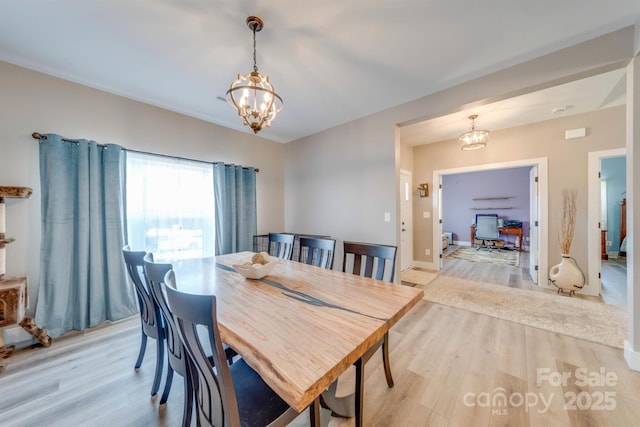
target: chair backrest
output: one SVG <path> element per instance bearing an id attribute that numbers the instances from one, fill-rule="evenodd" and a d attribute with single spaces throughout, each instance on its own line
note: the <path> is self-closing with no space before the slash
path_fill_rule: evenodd
<path id="1" fill-rule="evenodd" d="M 343 272 L 347 272 L 380 280 L 384 280 L 390 282 L 394 282 L 395 263 L 397 250 L 397 246 L 375 244 L 352 242 L 344 241 Z M 353 265 L 351 269 L 346 268 L 349 264 Z M 365 263 L 363 268 L 362 261 L 364 257 Z"/>
<path id="2" fill-rule="evenodd" d="M 300 249 L 298 261 L 304 263 L 327 269 L 332 269 L 334 257 L 336 241 L 333 239 L 300 237 L 299 242 Z"/>
<path id="3" fill-rule="evenodd" d="M 230 369 L 226 362 L 217 320 L 216 297 L 208 295 L 197 295 L 182 293 L 175 289 L 175 277 L 171 269 L 165 277 L 163 288 L 166 292 L 168 302 L 173 314 L 181 340 L 189 356 L 189 374 L 194 386 L 199 425 L 224 426 L 240 426 L 240 419 L 236 397 Z M 197 325 L 202 325 L 207 328 L 209 340 L 212 350 L 213 366 L 202 348 L 204 344 L 200 342 L 197 330 Z"/>
<path id="4" fill-rule="evenodd" d="M 475 237 L 479 239 L 491 240 L 492 239 L 499 239 L 498 214 L 476 214 L 476 226 Z"/>
<path id="5" fill-rule="evenodd" d="M 283 233 L 269 233 L 268 244 L 268 253 L 273 256 L 284 259 L 290 260 L 292 259 L 294 242 L 295 240 L 295 235 L 291 234 Z"/>
<path id="6" fill-rule="evenodd" d="M 163 316 L 164 324 L 166 327 L 166 338 L 169 362 L 173 370 L 184 377 L 187 375 L 187 366 L 186 357 L 170 307 L 168 306 L 166 298 L 161 285 L 164 281 L 167 273 L 172 270 L 172 264 L 154 263 L 152 252 L 144 256 L 144 266 L 150 291 Z"/>
<path id="7" fill-rule="evenodd" d="M 162 325 L 159 308 L 149 290 L 147 286 L 148 282 L 144 268 L 144 261 L 145 251 L 132 251 L 127 244 L 122 250 L 127 271 L 134 285 L 137 295 L 142 323 L 142 327 L 145 334 L 153 338 L 162 338 Z"/>

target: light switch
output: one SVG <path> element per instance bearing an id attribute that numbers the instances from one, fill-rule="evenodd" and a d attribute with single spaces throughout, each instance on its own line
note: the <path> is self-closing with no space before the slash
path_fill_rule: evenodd
<path id="1" fill-rule="evenodd" d="M 423 211 L 423 218 L 428 219 L 430 218 L 430 212 L 428 211 Z"/>
<path id="2" fill-rule="evenodd" d="M 385 212 L 384 215 L 384 221 L 386 222 L 390 222 L 391 220 L 391 214 L 389 212 Z"/>

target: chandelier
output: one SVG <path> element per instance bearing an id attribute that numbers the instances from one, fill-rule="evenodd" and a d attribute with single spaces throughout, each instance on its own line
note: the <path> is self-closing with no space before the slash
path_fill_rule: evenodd
<path id="1" fill-rule="evenodd" d="M 479 115 L 472 115 L 468 117 L 471 121 L 471 130 L 464 133 L 459 136 L 459 140 L 462 142 L 461 149 L 464 150 L 473 150 L 485 147 L 487 145 L 488 139 L 489 131 L 483 130 L 477 130 L 475 126 L 475 120 Z"/>
<path id="2" fill-rule="evenodd" d="M 226 94 L 228 103 L 236 109 L 244 124 L 251 127 L 256 134 L 264 127 L 270 126 L 277 114 L 283 108 L 283 103 L 282 99 L 275 91 L 267 76 L 260 75 L 256 62 L 256 32 L 260 32 L 264 25 L 261 18 L 253 16 L 249 16 L 246 20 L 247 25 L 253 33 L 253 71 L 247 74 L 238 74 L 238 78 L 232 83 Z"/>

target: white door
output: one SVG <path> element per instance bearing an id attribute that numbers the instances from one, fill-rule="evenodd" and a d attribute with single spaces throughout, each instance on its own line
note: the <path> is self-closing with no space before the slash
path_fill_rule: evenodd
<path id="1" fill-rule="evenodd" d="M 401 271 L 402 271 L 412 268 L 413 258 L 412 227 L 412 197 L 411 176 L 410 172 L 404 171 L 400 171 L 400 186 L 401 208 Z"/>
<path id="2" fill-rule="evenodd" d="M 533 166 L 530 171 L 530 215 L 529 246 L 530 262 L 529 269 L 531 278 L 534 283 L 538 284 L 538 248 L 539 228 L 538 224 L 539 218 L 538 200 L 539 196 L 538 181 L 538 166 Z"/>

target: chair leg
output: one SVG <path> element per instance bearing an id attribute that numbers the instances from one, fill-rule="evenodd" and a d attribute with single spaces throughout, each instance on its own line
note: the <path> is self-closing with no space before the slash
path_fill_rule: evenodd
<path id="1" fill-rule="evenodd" d="M 392 377 L 390 361 L 389 356 L 389 339 L 388 332 L 384 334 L 384 339 L 382 344 L 382 348 L 383 364 L 385 372 L 386 380 L 389 388 L 391 388 L 395 385 Z"/>
<path id="2" fill-rule="evenodd" d="M 363 409 L 364 387 L 364 363 L 362 359 L 359 359 L 354 365 L 356 370 L 355 381 L 355 427 L 363 427 Z"/>
<path id="3" fill-rule="evenodd" d="M 167 369 L 167 374 L 165 380 L 165 385 L 163 393 L 160 401 L 160 405 L 161 405 L 165 404 L 168 398 L 172 384 L 172 380 L 174 371 L 170 364 L 168 364 Z"/>
<path id="4" fill-rule="evenodd" d="M 321 426 L 320 417 L 320 398 L 316 398 L 312 403 L 309 408 L 310 412 L 310 427 L 319 427 Z"/>
<path id="5" fill-rule="evenodd" d="M 152 387 L 151 395 L 154 396 L 156 395 L 159 389 L 160 385 L 163 368 L 164 356 L 164 349 L 165 343 L 163 338 L 156 339 L 157 345 L 157 350 L 156 367 L 154 381 Z"/>
<path id="6" fill-rule="evenodd" d="M 227 361 L 229 365 L 232 365 L 233 363 L 233 358 L 238 355 L 236 351 L 231 348 L 231 347 L 224 345 L 223 347 L 225 352 Z"/>
<path id="7" fill-rule="evenodd" d="M 141 334 L 141 343 L 139 352 L 137 360 L 134 369 L 137 370 L 139 369 L 142 363 L 145 354 L 147 341 L 147 336 L 143 331 Z"/>
<path id="8" fill-rule="evenodd" d="M 190 376 L 187 372 L 183 378 L 184 388 L 184 399 L 183 416 L 183 420 L 182 427 L 190 427 L 193 409 L 193 404 L 195 398 Z"/>

